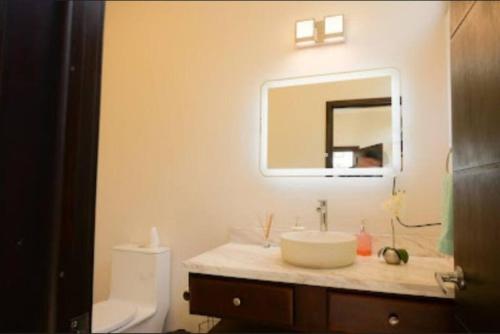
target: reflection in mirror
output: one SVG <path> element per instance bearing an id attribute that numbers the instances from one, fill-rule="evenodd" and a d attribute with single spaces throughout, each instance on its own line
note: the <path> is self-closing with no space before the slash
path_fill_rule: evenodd
<path id="1" fill-rule="evenodd" d="M 401 162 L 399 87 L 398 74 L 394 69 L 348 73 L 268 82 L 263 86 L 262 97 L 261 168 L 265 175 L 381 175 L 390 170 L 397 170 Z"/>
<path id="2" fill-rule="evenodd" d="M 326 102 L 326 149 L 325 168 L 376 168 L 390 165 L 392 152 L 391 137 L 391 98 L 386 96 L 381 98 L 372 98 L 351 100 L 331 101 Z"/>

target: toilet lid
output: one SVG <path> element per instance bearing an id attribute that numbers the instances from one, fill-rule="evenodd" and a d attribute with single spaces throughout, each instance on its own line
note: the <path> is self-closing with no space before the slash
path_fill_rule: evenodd
<path id="1" fill-rule="evenodd" d="M 93 305 L 92 318 L 92 333 L 108 333 L 126 325 L 134 318 L 136 311 L 136 306 L 130 303 L 114 300 L 108 300 Z"/>

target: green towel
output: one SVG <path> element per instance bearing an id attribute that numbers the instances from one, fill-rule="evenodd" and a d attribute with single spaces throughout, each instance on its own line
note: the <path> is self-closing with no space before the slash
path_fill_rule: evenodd
<path id="1" fill-rule="evenodd" d="M 442 216 L 442 231 L 438 247 L 440 252 L 445 253 L 443 254 L 453 255 L 454 250 L 453 243 L 453 201 L 453 179 L 452 174 L 447 174 L 443 181 Z"/>

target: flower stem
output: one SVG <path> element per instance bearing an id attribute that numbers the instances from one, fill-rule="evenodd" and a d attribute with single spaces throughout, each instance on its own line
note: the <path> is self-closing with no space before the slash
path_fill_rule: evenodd
<path id="1" fill-rule="evenodd" d="M 395 231 L 394 222 L 392 218 L 391 217 L 391 222 L 392 238 L 392 247 L 395 248 Z"/>

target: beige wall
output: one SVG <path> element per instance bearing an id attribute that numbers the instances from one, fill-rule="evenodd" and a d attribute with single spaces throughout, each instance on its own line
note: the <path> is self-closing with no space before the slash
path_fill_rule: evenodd
<path id="1" fill-rule="evenodd" d="M 317 228 L 316 199 L 329 199 L 330 228 L 355 232 L 362 218 L 367 218 L 367 229 L 373 232 L 389 232 L 388 215 L 381 210 L 381 203 L 390 193 L 392 180 L 388 178 L 352 178 L 264 177 L 259 173 L 259 90 L 264 81 L 279 78 L 387 67 L 399 68 L 401 75 L 403 100 L 405 168 L 400 184 L 407 190 L 407 219 L 413 223 L 433 221 L 439 218 L 441 180 L 448 146 L 449 110 L 447 79 L 447 44 L 448 34 L 444 4 L 437 2 L 360 3 L 356 2 L 209 2 L 109 2 L 106 9 L 98 179 L 95 269 L 95 300 L 102 300 L 108 293 L 110 266 L 110 248 L 117 243 L 146 241 L 150 226 L 157 225 L 163 242 L 172 248 L 171 307 L 167 324 L 167 329 L 186 328 L 193 330 L 198 319 L 188 315 L 188 305 L 180 297 L 187 284 L 187 274 L 181 264 L 183 260 L 228 241 L 228 227 L 256 225 L 256 215 L 273 210 L 277 226 L 290 226 L 298 214 L 310 228 Z M 294 23 L 297 19 L 344 13 L 347 36 L 346 44 L 298 50 L 293 45 Z M 398 233 L 420 233 L 437 235 L 438 229 L 412 231 L 398 229 Z"/>
<path id="2" fill-rule="evenodd" d="M 383 97 L 391 97 L 391 82 L 390 77 L 364 79 L 321 84 L 303 85 L 270 89 L 269 93 L 268 122 L 269 131 L 268 138 L 268 162 L 269 168 L 324 168 L 325 137 L 326 103 L 328 101 Z"/>

